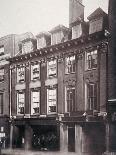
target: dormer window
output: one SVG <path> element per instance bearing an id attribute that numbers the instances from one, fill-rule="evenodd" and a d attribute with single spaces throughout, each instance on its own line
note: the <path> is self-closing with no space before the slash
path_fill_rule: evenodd
<path id="1" fill-rule="evenodd" d="M 63 37 L 63 32 L 61 31 L 59 32 L 55 32 L 57 33 L 52 34 L 51 38 L 52 42 L 52 45 L 60 43 Z"/>
<path id="2" fill-rule="evenodd" d="M 23 43 L 22 44 L 22 53 L 28 53 L 33 51 L 33 45 L 32 41 L 27 41 Z"/>
<path id="3" fill-rule="evenodd" d="M 42 48 L 46 46 L 46 41 L 44 37 L 40 37 L 42 38 L 38 38 L 37 41 L 37 49 Z"/>
<path id="4" fill-rule="evenodd" d="M 82 28 L 81 24 L 79 24 L 72 27 L 72 39 L 75 39 L 81 37 L 82 33 Z"/>
<path id="5" fill-rule="evenodd" d="M 90 21 L 89 31 L 89 35 L 90 34 L 97 32 L 102 31 L 103 27 L 103 17 Z"/>
<path id="6" fill-rule="evenodd" d="M 0 49 L 0 55 L 3 55 L 4 53 L 4 46 L 1 46 Z"/>

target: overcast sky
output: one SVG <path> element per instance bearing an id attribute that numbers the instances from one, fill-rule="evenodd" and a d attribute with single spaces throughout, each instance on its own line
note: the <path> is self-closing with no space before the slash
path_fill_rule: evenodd
<path id="1" fill-rule="evenodd" d="M 68 26 L 69 18 L 69 0 L 0 0 L 0 37 L 1 37 L 8 34 L 17 34 L 24 33 L 28 31 L 32 32 L 35 35 L 42 31 L 48 31 L 52 29 L 53 27 L 59 25 L 57 24 L 62 24 L 66 26 Z M 101 7 L 106 13 L 108 10 L 108 0 L 83 0 L 83 3 L 85 7 L 85 19 L 90 14 L 98 7 Z"/>

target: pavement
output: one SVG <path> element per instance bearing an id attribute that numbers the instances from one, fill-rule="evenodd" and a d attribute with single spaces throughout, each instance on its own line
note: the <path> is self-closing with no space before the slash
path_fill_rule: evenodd
<path id="1" fill-rule="evenodd" d="M 53 152 L 47 151 L 31 151 L 30 149 L 30 151 L 18 149 L 2 149 L 1 151 L 1 155 L 75 155 L 75 153 L 68 152 L 70 153 L 64 151 L 60 152 L 62 151 L 51 151 Z"/>

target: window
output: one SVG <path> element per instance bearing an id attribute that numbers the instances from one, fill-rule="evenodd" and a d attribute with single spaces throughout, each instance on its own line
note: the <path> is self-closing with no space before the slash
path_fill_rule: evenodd
<path id="1" fill-rule="evenodd" d="M 72 39 L 75 39 L 81 37 L 82 33 L 82 28 L 80 23 L 79 25 L 77 25 L 72 27 Z"/>
<path id="2" fill-rule="evenodd" d="M 22 53 L 27 53 L 33 51 L 33 45 L 31 41 L 29 41 L 22 44 Z"/>
<path id="3" fill-rule="evenodd" d="M 75 87 L 66 87 L 66 109 L 65 107 L 66 110 L 64 111 L 69 112 L 74 112 L 76 110 L 75 103 Z"/>
<path id="4" fill-rule="evenodd" d="M 64 35 L 62 31 L 58 31 L 60 32 L 53 33 L 51 37 L 51 39 L 52 45 L 56 44 L 61 43 L 62 39 L 63 39 Z"/>
<path id="5" fill-rule="evenodd" d="M 24 82 L 25 80 L 25 67 L 23 66 L 21 66 L 17 68 L 17 82 Z"/>
<path id="6" fill-rule="evenodd" d="M 86 55 L 86 67 L 85 65 L 86 69 L 92 69 L 97 68 L 97 50 L 93 50 L 95 51 L 87 52 Z"/>
<path id="7" fill-rule="evenodd" d="M 42 38 L 38 38 L 37 41 L 37 49 L 42 48 L 46 46 L 46 41 L 44 37 L 40 37 Z"/>
<path id="8" fill-rule="evenodd" d="M 40 93 L 39 89 L 33 89 L 31 92 L 31 114 L 36 114 L 40 113 Z"/>
<path id="9" fill-rule="evenodd" d="M 24 91 L 18 91 L 17 94 L 17 114 L 24 114 L 24 110 L 25 100 L 25 95 Z"/>
<path id="10" fill-rule="evenodd" d="M 100 18 L 93 21 L 90 21 L 89 34 L 91 34 L 97 32 L 102 31 L 103 25 L 103 18 Z"/>
<path id="11" fill-rule="evenodd" d="M 3 55 L 4 53 L 4 46 L 1 46 L 0 49 L 0 55 Z"/>
<path id="12" fill-rule="evenodd" d="M 75 56 L 70 56 L 72 57 L 67 57 L 65 61 L 65 72 L 66 74 L 75 73 L 76 64 L 75 63 Z"/>
<path id="13" fill-rule="evenodd" d="M 87 110 L 97 110 L 97 84 L 95 83 L 88 83 L 87 86 Z"/>
<path id="14" fill-rule="evenodd" d="M 57 99 L 57 89 L 55 88 L 50 88 L 48 89 L 47 90 L 47 112 L 50 113 L 56 113 L 56 109 Z"/>
<path id="15" fill-rule="evenodd" d="M 47 73 L 48 77 L 56 76 L 57 72 L 57 63 L 56 59 L 54 59 L 49 61 L 48 60 L 47 69 Z"/>
<path id="16" fill-rule="evenodd" d="M 31 80 L 35 80 L 40 79 L 40 63 L 39 65 L 37 61 L 36 63 L 32 63 L 31 66 Z"/>
<path id="17" fill-rule="evenodd" d="M 4 69 L 0 69 L 0 82 L 4 81 Z"/>
<path id="18" fill-rule="evenodd" d="M 3 94 L 1 92 L 0 97 L 0 114 L 3 114 Z"/>

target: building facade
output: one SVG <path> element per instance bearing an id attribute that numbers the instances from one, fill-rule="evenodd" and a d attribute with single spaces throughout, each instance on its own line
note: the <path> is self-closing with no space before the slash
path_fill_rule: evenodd
<path id="1" fill-rule="evenodd" d="M 115 6 L 113 0 L 110 1 L 109 14 L 109 20 L 110 30 L 108 26 L 108 15 L 100 8 L 96 9 L 88 18 L 88 22 L 84 22 L 84 7 L 81 0 L 69 0 L 69 28 L 62 25 L 57 26 L 48 32 L 41 32 L 35 38 L 31 33 L 27 33 L 19 35 L 10 35 L 0 39 L 0 140 L 3 148 L 9 146 L 13 148 L 19 148 L 29 150 L 53 151 L 70 152 L 80 155 L 108 155 L 112 152 L 116 152 L 116 144 L 115 139 L 116 135 L 115 131 L 116 127 L 115 88 L 114 80 L 115 82 L 115 34 L 113 30 L 115 30 L 115 25 L 112 29 L 112 24 L 115 13 L 115 8 L 113 14 L 111 10 Z M 110 32 L 114 37 L 110 38 Z"/>
<path id="2" fill-rule="evenodd" d="M 16 56 L 9 59 L 10 63 L 11 89 L 10 95 L 11 103 L 11 143 L 13 148 L 18 148 L 44 150 L 57 150 L 69 152 L 74 152 L 80 155 L 95 155 L 97 154 L 102 155 L 106 150 L 106 124 L 105 124 L 107 112 L 107 68 L 107 56 L 108 48 L 107 39 L 105 35 L 105 31 L 108 27 L 108 16 L 102 9 L 98 8 L 88 17 L 89 22 L 85 22 L 83 18 L 84 11 L 83 6 L 81 1 L 70 0 L 70 11 L 74 11 L 72 6 L 75 5 L 75 9 L 80 8 L 80 14 L 70 12 L 72 13 L 69 16 L 70 19 L 69 28 L 64 27 L 63 25 L 59 25 L 53 29 L 48 33 L 43 32 L 37 36 L 37 41 L 32 39 L 30 41 L 26 40 L 21 42 L 21 48 L 22 54 Z"/>

